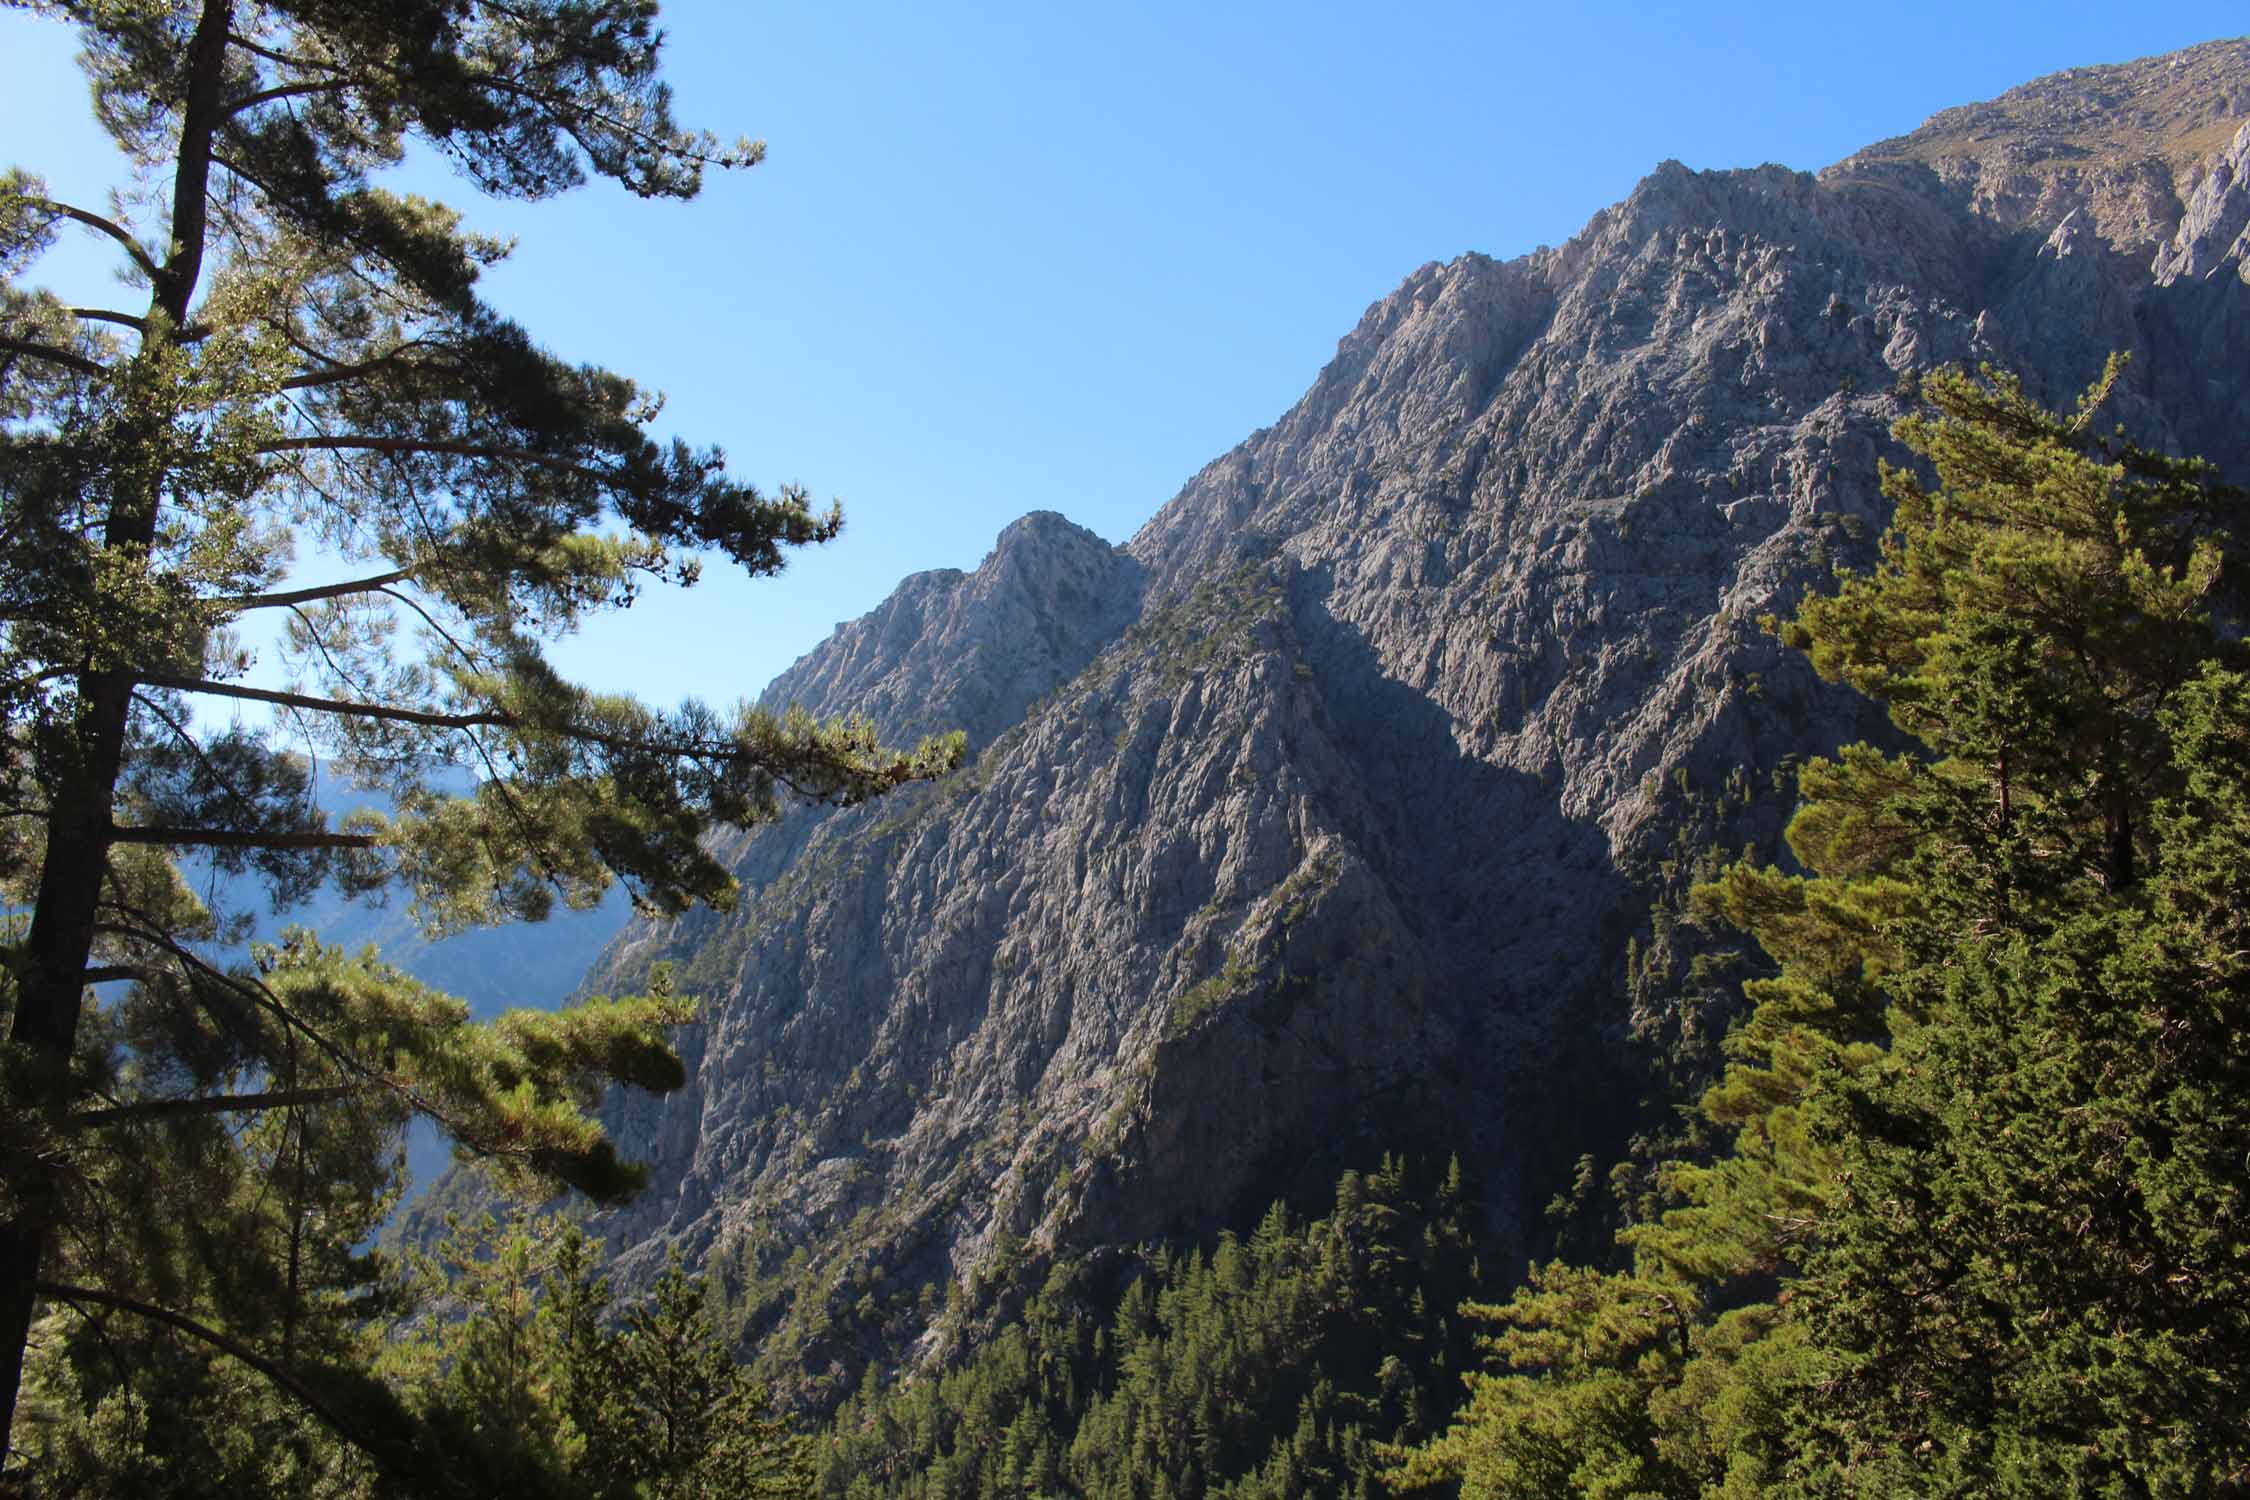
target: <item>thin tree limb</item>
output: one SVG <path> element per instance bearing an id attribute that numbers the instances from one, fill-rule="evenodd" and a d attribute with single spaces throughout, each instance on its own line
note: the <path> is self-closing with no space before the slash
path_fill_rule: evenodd
<path id="1" fill-rule="evenodd" d="M 32 205 L 87 226 L 111 238 L 124 247 L 137 266 L 153 278 L 160 274 L 158 267 L 138 241 L 125 227 L 108 218 L 60 201 L 37 197 L 26 199 Z"/>
<path id="2" fill-rule="evenodd" d="M 36 341 L 0 336 L 0 349 L 64 367 L 89 378 L 104 378 L 109 372 L 100 363 L 70 351 Z"/>
<path id="3" fill-rule="evenodd" d="M 243 810 L 255 814 L 255 801 L 243 793 L 221 769 L 211 763 L 203 747 L 180 721 L 159 702 L 137 691 L 133 695 L 134 701 L 157 718 L 198 762 L 205 774 Z"/>
<path id="4" fill-rule="evenodd" d="M 244 35 L 230 31 L 227 38 L 230 45 L 285 67 L 297 68 L 310 72 L 342 73 L 343 69 L 334 64 L 318 60 L 298 57 L 269 48 Z"/>
<path id="5" fill-rule="evenodd" d="M 70 1116 L 66 1123 L 72 1127 L 91 1127 L 139 1120 L 226 1113 L 256 1112 L 340 1101 L 364 1093 L 373 1085 L 363 1083 L 289 1089 L 247 1094 L 200 1096 L 191 1098 L 143 1100 L 108 1108 L 85 1111 Z"/>
<path id="6" fill-rule="evenodd" d="M 115 843 L 185 847 L 267 849 L 274 850 L 371 848 L 378 842 L 372 836 L 331 832 L 260 832 L 201 828 L 175 828 L 113 825 L 108 832 Z"/>
<path id="7" fill-rule="evenodd" d="M 457 640 L 418 600 L 383 585 L 376 590 L 403 604 L 419 616 L 434 634 L 456 653 L 472 671 L 481 673 L 488 670 L 487 664 Z"/>
<path id="8" fill-rule="evenodd" d="M 162 674 L 144 674 L 140 679 L 147 684 L 195 693 L 242 699 L 315 712 L 417 724 L 438 728 L 513 727 L 520 722 L 512 715 L 496 712 L 449 714 L 334 699 L 326 699 L 300 694 L 253 688 L 245 685 Z"/>
<path id="9" fill-rule="evenodd" d="M 529 463 L 554 470 L 575 474 L 605 485 L 620 485 L 622 477 L 564 458 L 528 450 L 459 440 L 403 438 L 366 435 L 285 437 L 254 450 L 261 454 L 308 451 L 367 451 L 403 455 L 425 454 Z"/>
<path id="10" fill-rule="evenodd" d="M 413 579 L 417 569 L 409 567 L 340 583 L 266 594 L 237 596 L 213 601 L 223 608 L 237 610 L 288 607 L 361 593 L 390 592 L 387 585 Z"/>
<path id="11" fill-rule="evenodd" d="M 146 320 L 138 315 L 107 309 L 74 306 L 67 309 L 72 316 L 82 321 L 93 321 L 119 324 L 145 334 L 147 330 Z"/>
<path id="12" fill-rule="evenodd" d="M 356 695 L 364 695 L 364 689 L 334 658 L 316 623 L 299 606 L 290 605 L 290 612 L 297 617 L 305 631 L 305 638 L 318 653 L 331 676 L 341 684 L 345 690 Z"/>
<path id="13" fill-rule="evenodd" d="M 292 337 L 289 341 L 302 352 L 327 364 L 328 368 L 283 380 L 279 388 L 283 390 L 312 389 L 340 383 L 390 369 L 453 370 L 457 373 L 458 367 L 443 366 L 434 362 L 423 364 L 405 358 L 411 351 L 438 347 L 430 341 L 423 339 L 410 340 L 372 359 L 349 364 L 337 361 Z"/>
<path id="14" fill-rule="evenodd" d="M 273 86 L 229 103 L 226 107 L 226 114 L 230 117 L 261 105 L 299 96 L 346 91 L 355 86 L 355 81 L 348 78 L 338 78 L 325 81 Z"/>

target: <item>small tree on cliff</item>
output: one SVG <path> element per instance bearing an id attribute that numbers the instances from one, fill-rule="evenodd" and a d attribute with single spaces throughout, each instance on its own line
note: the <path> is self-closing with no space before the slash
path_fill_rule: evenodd
<path id="1" fill-rule="evenodd" d="M 341 1356 L 318 1330 L 351 1314 L 352 1242 L 385 1185 L 364 1151 L 416 1111 L 516 1169 L 613 1198 L 637 1182 L 584 1113 L 608 1079 L 665 1088 L 681 1076 L 661 1030 L 686 1012 L 666 994 L 468 1027 L 461 1007 L 382 967 L 296 940 L 248 972 L 223 972 L 195 947 L 217 924 L 176 873 L 183 850 L 264 881 L 279 906 L 332 879 L 355 891 L 400 884 L 434 931 L 590 903 L 617 877 L 657 910 L 728 900 L 732 882 L 698 842 L 705 828 L 767 817 L 781 790 L 850 801 L 945 767 L 955 744 L 884 751 L 865 724 L 649 708 L 559 679 L 540 645 L 654 580 L 692 582 L 700 552 L 770 574 L 791 546 L 833 537 L 840 518 L 728 478 L 719 451 L 651 440 L 654 403 L 622 376 L 556 359 L 477 297 L 478 271 L 504 253 L 439 204 L 385 190 L 372 177 L 420 139 L 491 195 L 540 199 L 600 174 L 645 197 L 692 197 L 706 168 L 750 165 L 760 151 L 678 128 L 656 71 L 661 38 L 646 0 L 90 0 L 29 6 L 78 26 L 99 119 L 143 173 L 138 191 L 109 208 L 62 202 L 22 171 L 0 181 L 0 878 L 26 920 L 4 952 L 5 1088 L 0 1150 L 0 1433 L 10 1430 L 26 1341 L 39 1304 L 161 1325 L 230 1355 L 342 1426 L 373 1421 L 328 1393 Z M 309 795 L 309 763 L 255 730 L 198 723 L 211 699 L 258 702 L 385 794 L 394 812 L 331 826 Z M 22 279 L 57 234 L 82 230 L 109 242 L 145 305 L 70 307 Z M 232 625 L 255 614 L 280 618 L 289 682 L 258 686 Z M 300 541 L 348 560 L 350 577 L 302 588 L 284 575 Z M 433 774 L 464 764 L 481 779 L 472 797 L 440 796 Z"/>

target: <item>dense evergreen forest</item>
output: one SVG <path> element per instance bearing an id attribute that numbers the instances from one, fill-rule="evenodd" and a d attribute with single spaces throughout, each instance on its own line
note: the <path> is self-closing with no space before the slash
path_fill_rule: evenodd
<path id="1" fill-rule="evenodd" d="M 1210 1495 L 1259 1500 L 1377 1495 L 1381 1446 L 1425 1438 L 1453 1403 L 1472 1348 L 1458 1306 L 1480 1278 L 1474 1249 L 1480 1217 L 1464 1194 L 1458 1164 L 1419 1194 L 1404 1163 L 1391 1158 L 1370 1174 L 1346 1173 L 1326 1216 L 1305 1223 L 1276 1203 L 1247 1237 L 1224 1233 L 1209 1251 L 1153 1248 L 1130 1270 L 1062 1261 L 1002 1319 L 1000 1330 L 940 1377 L 893 1385 L 870 1382 L 836 1414 L 820 1458 L 820 1491 L 827 1496 L 963 1500 L 1069 1494 L 1112 1500 Z"/>

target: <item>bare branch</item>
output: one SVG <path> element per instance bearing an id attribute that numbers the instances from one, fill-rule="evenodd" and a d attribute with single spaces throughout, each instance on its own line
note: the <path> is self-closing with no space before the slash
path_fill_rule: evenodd
<path id="1" fill-rule="evenodd" d="M 272 850 L 374 848 L 377 839 L 368 835 L 320 831 L 259 833 L 253 831 L 113 825 L 106 836 L 115 843 L 180 847 L 239 848 Z"/>
<path id="2" fill-rule="evenodd" d="M 35 341 L 0 336 L 0 349 L 58 365 L 90 378 L 104 378 L 108 372 L 105 367 L 95 361 L 70 351 Z"/>
<path id="3" fill-rule="evenodd" d="M 146 336 L 148 329 L 146 318 L 110 309 L 86 307 L 71 307 L 66 310 L 73 316 L 83 321 L 103 322 L 116 324 L 130 328 Z M 194 344 L 207 339 L 214 330 L 207 324 L 187 324 L 176 331 L 175 338 L 181 344 Z"/>
<path id="4" fill-rule="evenodd" d="M 189 1098 L 145 1100 L 74 1114 L 65 1123 L 75 1129 L 142 1120 L 225 1113 L 249 1113 L 335 1102 L 365 1093 L 372 1085 L 363 1083 L 292 1089 L 246 1094 L 203 1096 Z"/>
<path id="5" fill-rule="evenodd" d="M 347 91 L 354 86 L 354 80 L 347 78 L 335 78 L 319 82 L 279 85 L 262 90 L 226 105 L 226 113 L 230 117 L 265 104 L 300 96 Z"/>
<path id="6" fill-rule="evenodd" d="M 72 316 L 83 321 L 92 321 L 114 323 L 128 327 L 145 334 L 147 330 L 146 319 L 136 315 L 107 309 L 85 307 L 72 307 L 68 309 Z"/>
<path id="7" fill-rule="evenodd" d="M 134 236 L 123 226 L 108 218 L 60 201 L 35 197 L 25 200 L 34 206 L 70 219 L 104 234 L 117 242 L 126 250 L 138 267 L 153 278 L 159 275 L 159 268 Z"/>
<path id="8" fill-rule="evenodd" d="M 417 569 L 401 568 L 385 573 L 329 585 L 314 586 L 292 591 L 253 595 L 236 596 L 215 601 L 220 607 L 237 610 L 288 607 L 361 593 L 390 592 L 387 585 L 413 579 Z"/>
<path id="9" fill-rule="evenodd" d="M 426 454 L 529 463 L 561 472 L 576 474 L 606 485 L 620 484 L 620 477 L 562 458 L 533 451 L 458 440 L 422 439 L 365 435 L 338 435 L 280 439 L 255 450 L 262 454 L 308 451 L 367 451 L 400 455 Z"/>
<path id="10" fill-rule="evenodd" d="M 519 722 L 514 716 L 497 712 L 447 714 L 254 688 L 239 684 L 159 674 L 143 674 L 140 680 L 151 685 L 189 692 L 255 701 L 316 712 L 425 725 L 438 728 L 511 727 Z"/>

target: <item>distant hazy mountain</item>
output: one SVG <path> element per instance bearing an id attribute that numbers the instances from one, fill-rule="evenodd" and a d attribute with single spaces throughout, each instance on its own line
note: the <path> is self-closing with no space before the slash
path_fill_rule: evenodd
<path id="1" fill-rule="evenodd" d="M 403 892 L 384 902 L 345 899 L 332 888 L 324 888 L 305 904 L 274 914 L 255 880 L 215 878 L 193 859 L 182 862 L 190 882 L 219 897 L 227 908 L 252 913 L 258 918 L 253 940 L 273 940 L 288 926 L 305 927 L 329 945 L 355 950 L 372 944 L 386 961 L 427 984 L 466 1001 L 480 1019 L 520 1006 L 550 1007 L 569 997 L 630 914 L 630 901 L 620 888 L 592 910 L 558 910 L 546 922 L 510 924 L 431 941 L 416 927 Z M 449 1165 L 449 1152 L 432 1127 L 418 1124 L 410 1136 L 408 1160 L 418 1193 Z M 316 801 L 333 818 L 382 801 L 353 787 L 348 778 L 324 766 L 314 782 Z M 473 785 L 464 772 L 459 791 Z"/>

